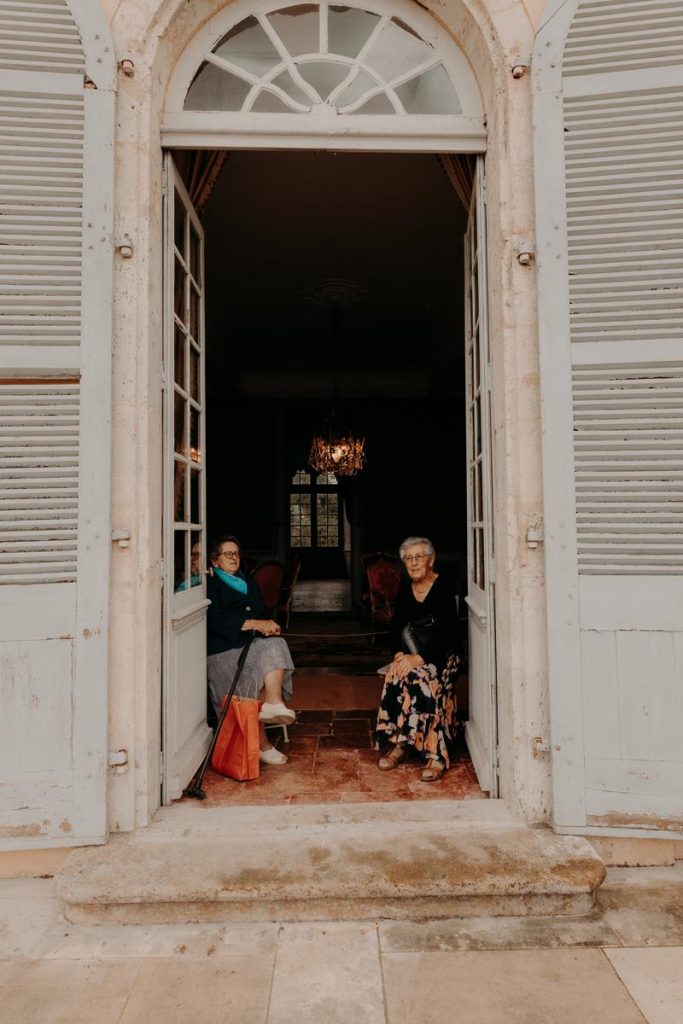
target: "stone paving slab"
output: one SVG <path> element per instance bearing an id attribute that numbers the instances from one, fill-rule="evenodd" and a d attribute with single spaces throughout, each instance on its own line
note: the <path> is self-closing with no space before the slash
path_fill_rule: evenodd
<path id="1" fill-rule="evenodd" d="M 266 1024 L 273 969 L 272 958 L 242 957 L 225 957 L 200 960 L 152 960 L 142 964 L 118 1024 Z"/>
<path id="2" fill-rule="evenodd" d="M 605 921 L 618 935 L 624 946 L 670 946 L 683 945 L 683 863 L 679 863 L 674 867 L 656 867 L 645 869 L 614 868 L 608 871 L 606 880 L 598 895 L 598 907 Z"/>
<path id="3" fill-rule="evenodd" d="M 54 962 L 18 959 L 0 964 L 0 1024 L 110 1024 L 119 1024 L 121 1014 L 140 970 L 138 961 L 104 963 L 96 961 Z"/>
<path id="4" fill-rule="evenodd" d="M 381 1024 L 385 1024 L 381 973 L 376 925 L 370 924 L 345 924 L 331 923 L 318 925 L 291 924 L 283 926 L 280 936 L 268 1024 Z"/>
<path id="5" fill-rule="evenodd" d="M 602 951 L 586 949 L 434 953 L 397 953 L 384 955 L 383 962 L 388 1024 L 413 1024 L 420 1020 L 446 1021 L 450 1024 L 576 1024 L 648 1024 Z"/>
<path id="6" fill-rule="evenodd" d="M 53 881 L 37 879 L 2 879 L 0 883 L 0 960 L 12 957 L 32 956 L 36 948 L 44 939 L 47 932 L 62 920 L 62 903 L 54 894 Z"/>
<path id="7" fill-rule="evenodd" d="M 635 1001 L 647 1019 L 648 1024 L 680 1024 L 683 1019 L 683 948 L 645 949 L 609 950 L 607 956 Z"/>
<path id="8" fill-rule="evenodd" d="M 105 960 L 132 958 L 148 959 L 177 957 L 181 960 L 242 956 L 273 957 L 277 948 L 279 925 L 275 923 L 216 925 L 78 925 L 62 920 L 48 930 L 40 943 L 35 943 L 30 956 L 49 959 L 72 960 L 95 958 Z"/>

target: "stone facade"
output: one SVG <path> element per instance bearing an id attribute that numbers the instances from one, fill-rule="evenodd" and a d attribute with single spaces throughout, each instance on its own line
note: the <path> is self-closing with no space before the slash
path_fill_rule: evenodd
<path id="1" fill-rule="evenodd" d="M 110 748 L 129 751 L 129 772 L 111 776 L 109 791 L 110 827 L 127 831 L 146 824 L 159 799 L 161 563 L 161 168 L 160 123 L 166 89 L 174 66 L 188 42 L 207 19 L 225 6 L 222 0 L 104 0 L 118 58 L 134 62 L 134 77 L 120 76 L 116 120 L 116 241 L 133 245 L 134 259 L 117 261 L 115 270 L 113 390 L 114 404 L 113 527 L 130 529 L 133 540 L 129 548 L 114 550 L 111 581 L 110 692 Z M 531 88 L 529 75 L 513 78 L 512 66 L 529 64 L 544 0 L 454 0 L 427 5 L 469 58 L 481 90 L 490 134 L 487 160 L 493 392 L 495 523 L 497 575 L 497 634 L 501 797 L 528 821 L 548 821 L 550 806 L 550 778 L 543 556 L 542 546 L 531 550 L 525 543 L 526 528 L 542 514 L 541 458 L 536 279 L 534 266 L 520 266 L 516 258 L 519 248 L 534 237 Z"/>

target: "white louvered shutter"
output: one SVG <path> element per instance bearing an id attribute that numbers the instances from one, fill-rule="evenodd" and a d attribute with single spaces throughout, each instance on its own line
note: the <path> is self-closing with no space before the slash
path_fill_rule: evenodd
<path id="1" fill-rule="evenodd" d="M 683 6 L 676 0 L 577 0 L 557 7 L 538 40 L 535 88 L 539 258 L 549 640 L 555 820 L 559 826 L 614 831 L 683 830 L 683 376 Z M 553 81 L 551 35 L 564 20 L 565 36 L 560 81 Z"/>
<path id="2" fill-rule="evenodd" d="M 75 0 L 0 0 L 0 849 L 102 842 L 106 838 L 107 664 L 110 460 L 110 406 L 114 59 L 107 26 L 99 4 Z"/>

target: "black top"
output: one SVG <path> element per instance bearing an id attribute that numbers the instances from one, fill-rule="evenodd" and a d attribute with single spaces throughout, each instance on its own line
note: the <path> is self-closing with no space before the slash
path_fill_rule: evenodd
<path id="1" fill-rule="evenodd" d="M 252 577 L 246 577 L 248 592 L 243 594 L 226 584 L 214 573 L 207 578 L 207 596 L 211 602 L 207 614 L 207 655 L 210 656 L 231 649 L 244 647 L 250 632 L 241 630 L 246 619 L 269 619 L 260 589 Z"/>
<path id="2" fill-rule="evenodd" d="M 402 579 L 390 628 L 390 643 L 394 654 L 406 648 L 401 639 L 402 630 L 407 624 L 416 622 L 430 615 L 435 619 L 437 626 L 435 637 L 425 649 L 423 655 L 425 662 L 434 664 L 439 672 L 444 668 L 449 656 L 456 648 L 456 628 L 457 620 L 456 591 L 454 586 L 447 578 L 439 574 L 421 603 L 414 596 L 410 579 Z"/>

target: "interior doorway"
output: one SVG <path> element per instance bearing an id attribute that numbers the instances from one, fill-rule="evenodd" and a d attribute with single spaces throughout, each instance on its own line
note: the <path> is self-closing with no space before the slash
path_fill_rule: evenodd
<path id="1" fill-rule="evenodd" d="M 167 550 L 174 574 L 167 592 L 165 739 L 168 766 L 165 803 L 178 796 L 197 751 L 207 743 L 206 716 L 200 715 L 204 600 L 195 554 L 207 552 L 207 538 L 226 532 L 240 536 L 250 569 L 266 562 L 301 563 L 288 632 L 296 664 L 301 754 L 314 752 L 303 770 L 311 769 L 322 751 L 366 750 L 357 760 L 357 779 L 374 758 L 369 731 L 382 683 L 374 669 L 390 657 L 382 624 L 371 619 L 366 568 L 373 555 L 394 558 L 405 536 L 429 536 L 437 546 L 439 571 L 453 577 L 460 597 L 462 654 L 478 682 L 473 695 L 465 675 L 458 695 L 464 718 L 472 695 L 478 720 L 467 736 L 478 763 L 473 766 L 463 739 L 460 776 L 438 790 L 441 796 L 495 794 L 491 746 L 494 742 L 492 609 L 487 411 L 485 304 L 483 208 L 476 206 L 482 171 L 475 158 L 442 158 L 428 154 L 241 151 L 208 155 L 186 151 L 168 159 L 167 236 L 175 242 L 167 250 L 168 299 L 167 360 L 174 362 L 172 395 L 167 390 Z M 367 467 L 351 479 L 312 471 L 308 459 L 312 435 L 333 412 L 366 439 Z M 327 281 L 355 296 L 334 321 L 316 296 Z M 436 787 L 422 786 L 422 798 L 434 798 Z M 358 788 L 359 799 L 368 799 L 368 785 Z"/>

